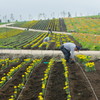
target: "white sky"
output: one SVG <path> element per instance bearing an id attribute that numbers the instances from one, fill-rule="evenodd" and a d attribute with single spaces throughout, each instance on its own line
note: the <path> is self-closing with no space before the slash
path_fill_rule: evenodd
<path id="1" fill-rule="evenodd" d="M 41 13 L 44 13 L 46 16 L 46 18 L 51 18 L 52 16 L 57 17 L 62 17 L 61 12 L 66 12 L 66 17 L 67 15 L 67 13 L 70 12 L 72 16 L 78 15 L 76 16 L 85 15 L 91 15 L 100 13 L 100 0 L 0 0 L 0 19 L 4 17 L 3 16 L 7 15 L 7 19 L 9 19 L 12 12 L 14 16 L 14 18 L 19 20 L 21 18 L 18 16 L 22 15 L 23 20 L 36 19 L 38 19 L 38 15 Z M 42 19 L 42 16 L 41 17 Z"/>

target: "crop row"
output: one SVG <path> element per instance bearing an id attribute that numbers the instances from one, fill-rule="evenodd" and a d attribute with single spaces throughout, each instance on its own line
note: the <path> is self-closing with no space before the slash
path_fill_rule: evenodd
<path id="1" fill-rule="evenodd" d="M 100 19 L 86 18 L 82 17 L 84 18 L 68 18 L 60 19 L 62 18 L 58 19 L 42 20 L 35 20 L 27 22 L 22 22 L 22 23 L 23 24 L 19 25 L 21 22 L 20 21 L 18 25 L 18 23 L 13 25 L 16 25 L 14 26 L 23 27 L 37 29 L 44 30 L 48 30 L 48 28 L 51 28 L 52 31 L 66 31 L 71 32 L 75 31 L 73 32 L 84 33 L 99 34 L 100 26 L 99 28 L 100 24 Z"/>
<path id="2" fill-rule="evenodd" d="M 84 48 L 87 48 L 91 50 L 100 50 L 100 36 L 99 35 L 87 34 L 82 33 L 78 34 L 79 33 L 73 33 L 73 37 L 80 43 L 81 43 Z"/>
<path id="3" fill-rule="evenodd" d="M 26 28 L 29 27 L 29 28 L 38 22 L 37 20 L 33 20 L 31 21 L 18 22 L 15 22 L 17 23 L 10 25 L 13 26 L 18 27 L 22 27 Z"/>
<path id="4" fill-rule="evenodd" d="M 11 97 L 11 100 L 15 100 L 15 99 L 17 95 L 18 92 L 18 95 L 22 86 L 23 88 L 23 86 L 28 79 L 30 74 L 33 69 L 41 60 L 42 59 L 34 59 L 34 60 L 29 58 L 25 59 L 21 59 L 17 58 L 17 62 L 16 59 L 11 60 L 10 61 L 8 57 L 6 60 L 5 58 L 3 62 L 3 58 L 1 62 L 2 63 L 4 63 L 4 61 L 9 62 L 9 64 L 7 68 L 3 70 L 2 69 L 2 73 L 0 70 L 1 77 L 0 75 L 0 87 L 1 89 L 5 88 L 6 85 L 10 83 L 11 83 L 11 81 L 17 76 L 15 75 L 20 75 L 17 73 L 20 73 L 22 77 L 21 79 L 21 77 L 19 78 L 23 81 L 20 83 L 19 83 L 18 87 L 16 86 L 14 86 L 14 88 L 12 90 L 14 90 L 15 89 L 15 91 L 14 92 L 12 91 L 13 93 L 10 94 L 12 94 L 10 98 L 9 96 L 9 100 L 10 100 Z M 12 62 L 13 61 L 12 65 L 10 62 Z M 17 87 L 17 91 L 16 91 L 16 87 Z M 20 72 L 21 70 L 21 74 Z M 1 99 L 1 95 L 0 97 Z"/>
<path id="5" fill-rule="evenodd" d="M 45 42 L 41 43 L 38 47 L 40 48 L 51 49 L 60 49 L 58 48 L 62 45 L 61 44 L 68 42 L 75 42 L 71 40 L 68 35 L 64 34 L 58 34 L 54 33 L 51 35 L 48 36 L 52 38 L 50 42 Z"/>
<path id="6" fill-rule="evenodd" d="M 61 44 L 68 42 L 74 42 L 76 43 L 75 41 L 77 41 L 77 43 L 79 42 L 82 46 L 84 48 L 86 48 L 92 50 L 100 50 L 100 36 L 98 35 L 89 34 L 79 33 L 74 33 L 72 34 L 73 38 L 71 38 L 71 36 L 66 35 L 68 34 L 61 34 L 53 33 L 51 34 L 39 32 L 24 31 L 16 30 L 18 31 L 14 30 L 9 30 L 9 28 L 7 33 L 5 32 L 6 30 L 4 32 L 4 28 L 3 30 L 3 34 L 1 31 L 2 36 L 1 34 L 2 38 L 0 40 L 0 48 L 6 48 L 10 49 L 8 48 L 17 49 L 48 49 L 52 50 L 53 49 L 60 49 L 58 48 L 62 45 Z M 43 42 L 43 39 L 48 36 L 52 38 L 50 42 Z M 4 33 L 8 34 L 7 35 L 7 38 L 5 38 L 5 34 Z M 76 45 L 80 45 L 78 44 L 76 44 Z M 13 34 L 11 33 L 14 32 Z M 15 36 L 12 36 L 13 35 Z"/>
<path id="7" fill-rule="evenodd" d="M 64 20 L 66 24 L 67 28 L 67 31 L 71 32 L 72 31 L 80 33 L 86 33 L 99 34 L 100 29 L 99 25 L 100 27 L 100 19 L 84 18 L 65 18 Z"/>
<path id="8" fill-rule="evenodd" d="M 72 96 L 71 95 L 69 77 L 69 69 L 68 64 L 67 64 L 65 59 L 64 58 L 60 59 L 60 58 L 58 59 L 62 61 L 58 63 L 56 58 L 48 57 L 49 58 L 45 57 L 43 58 L 34 59 L 32 58 L 18 58 L 12 59 L 10 58 L 0 59 L 0 65 L 2 65 L 1 69 L 0 70 L 0 100 L 23 100 L 27 98 L 28 99 L 29 99 L 48 100 L 61 98 L 63 100 L 71 100 Z M 85 69 L 84 69 L 86 72 L 95 71 L 94 62 L 89 62 L 91 58 L 90 56 L 82 55 L 77 55 L 77 61 L 85 65 Z M 5 66 L 7 67 L 4 67 Z"/>
<path id="9" fill-rule="evenodd" d="M 53 31 L 66 31 L 66 29 L 63 19 L 50 19 L 46 20 L 35 20 L 27 22 L 18 22 L 12 25 L 14 26 L 21 27 L 30 28 L 42 30 L 48 30 L 49 28 Z M 65 28 L 64 29 L 64 27 L 65 27 Z"/>
<path id="10" fill-rule="evenodd" d="M 22 30 L 10 29 L 6 29 L 5 27 L 5 32 L 3 28 L 3 31 L 1 28 L 0 31 L 1 29 L 0 35 L 0 39 L 7 38 L 13 36 L 14 36 L 23 32 Z"/>
<path id="11" fill-rule="evenodd" d="M 0 47 L 3 48 L 8 48 L 23 49 L 41 49 L 42 47 L 42 50 L 44 45 L 46 47 L 43 49 L 50 49 L 48 48 L 53 49 L 59 49 L 59 48 L 61 44 L 67 42 L 71 42 L 69 41 L 74 42 L 67 36 L 69 35 L 62 34 L 58 34 L 54 33 L 50 34 L 46 33 L 34 32 L 25 31 L 21 33 L 12 37 L 1 39 L 0 38 L 1 44 L 0 42 L 1 46 Z M 44 38 L 48 36 L 52 38 L 50 42 L 47 43 L 46 41 L 46 43 L 44 42 L 43 41 Z M 55 44 L 53 48 L 50 48 L 50 45 L 51 47 L 53 43 Z"/>
<path id="12" fill-rule="evenodd" d="M 57 68 L 58 67 L 54 65 L 55 61 L 54 63 L 55 60 L 54 59 L 50 59 L 49 57 L 50 61 L 49 60 L 37 59 L 33 59 L 33 60 L 29 58 L 20 60 L 18 57 L 17 60 L 18 58 L 17 63 L 15 59 L 13 59 L 13 65 L 14 65 L 15 62 L 16 64 L 15 66 L 12 66 L 9 62 L 9 64 L 7 68 L 9 69 L 5 70 L 7 69 L 3 70 L 2 71 L 2 75 L 0 79 L 0 92 L 2 88 L 3 92 L 8 85 L 8 91 L 5 91 L 4 95 L 8 95 L 10 96 L 5 96 L 3 99 L 3 95 L 0 96 L 0 100 L 4 99 L 5 100 L 5 99 L 10 100 L 16 100 L 22 98 L 21 96 L 24 91 L 24 90 L 28 83 L 29 79 L 31 76 L 32 72 L 33 72 L 35 71 L 32 71 L 36 69 L 36 65 L 37 67 L 39 66 L 42 64 L 41 68 L 42 67 L 43 68 L 44 67 L 42 63 L 46 66 L 44 72 L 44 77 L 42 77 L 41 81 L 38 82 L 41 82 L 41 87 L 38 87 L 42 89 L 42 91 L 39 91 L 41 92 L 36 95 L 40 95 L 36 97 L 40 99 L 38 100 L 43 100 L 41 96 L 43 96 L 44 99 L 46 95 L 45 93 L 47 92 L 47 88 L 45 87 L 49 86 L 45 83 L 48 83 L 49 85 L 49 80 L 48 80 L 51 73 L 49 72 L 53 70 L 50 69 L 54 66 Z M 12 62 L 8 59 L 10 58 L 6 59 L 4 59 L 4 61 L 2 59 L 1 63 L 3 63 L 5 62 L 3 61 Z M 45 65 L 45 61 L 47 61 L 50 63 Z M 64 83 L 62 83 L 63 85 L 62 89 L 60 89 L 61 92 L 64 86 Z M 13 85 L 10 89 L 10 84 L 14 84 Z M 67 100 L 67 95 L 68 94 L 64 95 L 66 98 Z M 63 73 L 60 75 L 62 75 L 64 79 L 64 77 Z M 16 82 L 13 81 L 16 79 Z M 63 64 L 61 64 L 62 66 L 63 66 Z M 64 89 L 63 92 L 65 89 L 64 87 Z M 19 61 L 19 65 L 18 63 Z M 64 67 L 62 67 L 60 67 L 62 68 Z M 4 71 L 6 70 L 6 72 Z M 70 100 L 69 98 L 68 100 Z M 60 72 L 60 69 L 59 70 Z M 9 94 L 6 94 L 7 93 Z M 38 66 L 37 65 L 38 64 Z"/>
<path id="13" fill-rule="evenodd" d="M 0 47 L 3 48 L 17 48 L 15 49 L 20 48 L 24 48 L 22 47 L 36 38 L 42 33 L 40 32 L 31 32 L 23 31 L 23 32 L 19 34 L 12 37 L 0 39 Z"/>
<path id="14" fill-rule="evenodd" d="M 53 31 L 60 31 L 60 23 L 58 22 L 61 22 L 57 19 L 53 19 L 49 20 L 41 20 L 30 28 L 43 30 L 48 30 L 49 28 Z M 65 29 L 65 31 L 66 31 L 66 30 Z"/>
<path id="15" fill-rule="evenodd" d="M 0 28 L 0 34 L 7 31 L 10 31 L 12 29 L 6 28 Z"/>

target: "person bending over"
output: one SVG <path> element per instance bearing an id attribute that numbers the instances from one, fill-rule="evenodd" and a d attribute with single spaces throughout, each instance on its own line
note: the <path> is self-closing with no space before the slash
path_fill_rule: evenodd
<path id="1" fill-rule="evenodd" d="M 45 37 L 43 41 L 44 42 L 49 42 L 51 39 L 51 37 Z"/>
<path id="2" fill-rule="evenodd" d="M 76 44 L 69 42 L 62 44 L 60 48 L 60 49 L 63 53 L 65 57 L 66 61 L 66 62 L 70 63 L 74 63 L 75 61 L 74 55 L 74 51 L 79 51 L 80 50 L 80 46 L 77 46 Z"/>

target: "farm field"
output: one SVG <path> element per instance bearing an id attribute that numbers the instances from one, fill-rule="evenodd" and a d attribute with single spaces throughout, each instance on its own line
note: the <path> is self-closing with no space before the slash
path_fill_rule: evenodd
<path id="1" fill-rule="evenodd" d="M 94 53 L 94 57 L 84 55 L 84 54 L 75 55 L 76 61 L 76 63 L 71 64 L 67 63 L 65 59 L 60 55 L 58 54 L 59 55 L 54 54 L 54 50 L 59 51 L 59 47 L 64 43 L 68 42 L 72 42 L 81 47 L 81 50 L 88 51 L 100 51 L 100 29 L 99 25 L 100 19 L 98 18 L 65 18 L 63 19 L 39 20 L 28 21 L 22 22 L 16 22 L 18 23 L 11 25 L 13 26 L 26 28 L 27 30 L 14 29 L 8 28 L 0 28 L 0 49 L 6 49 L 6 50 L 10 49 L 17 50 L 26 50 L 31 52 L 31 55 L 23 54 L 22 56 L 21 52 L 18 54 L 7 54 L 1 53 L 0 56 L 0 100 L 99 100 L 100 98 L 100 58 L 96 58 Z M 52 50 L 53 52 L 52 56 L 46 55 L 42 55 L 42 50 L 49 51 L 47 50 Z M 41 55 L 32 54 L 32 50 L 37 50 L 41 51 Z M 52 34 L 46 32 L 42 32 L 42 30 L 48 30 L 49 26 L 54 32 L 50 33 Z M 51 38 L 50 42 L 43 42 L 44 37 L 51 37 Z M 41 32 L 35 31 L 30 31 L 30 29 L 37 29 L 41 30 Z M 67 32 L 72 32 L 71 35 L 68 35 Z M 62 32 L 60 33 L 56 33 L 56 31 Z M 64 30 L 66 33 L 63 34 Z"/>
<path id="2" fill-rule="evenodd" d="M 31 28 L 36 29 L 44 30 L 48 30 L 48 28 L 51 28 L 52 31 L 59 31 L 63 30 L 61 31 L 65 30 L 63 31 L 67 30 L 65 31 L 74 33 L 72 35 L 74 39 L 75 40 L 80 44 L 81 44 L 83 48 L 87 48 L 89 50 L 100 50 L 100 26 L 99 28 L 100 24 L 100 20 L 99 16 L 86 16 L 88 17 L 70 18 L 57 19 L 47 20 L 36 20 L 35 22 L 35 20 L 28 22 L 22 22 L 23 23 L 21 25 L 19 24 L 19 28 L 20 27 L 25 27 L 31 29 Z M 42 47 L 41 46 L 42 45 L 40 42 L 40 46 L 38 45 L 34 48 L 33 45 L 31 48 L 30 46 L 26 47 L 25 46 L 24 44 L 24 48 L 22 46 L 18 46 L 18 48 L 22 49 L 40 49 L 40 47 L 41 47 L 41 48 L 45 49 L 44 46 Z M 46 47 L 46 49 L 49 49 L 49 47 Z M 29 27 L 29 23 L 31 24 Z M 19 23 L 22 23 L 20 21 Z M 17 26 L 16 23 L 15 26 Z M 59 46 L 61 44 L 60 42 Z M 16 47 L 15 45 L 14 49 Z M 54 48 L 57 49 L 57 47 Z M 47 45 L 46 43 L 45 46 Z M 73 39 L 72 40 L 73 42 Z"/>
<path id="3" fill-rule="evenodd" d="M 81 67 L 81 68 L 76 64 L 66 64 L 64 59 L 58 57 L 53 56 L 46 56 L 43 58 L 39 58 L 35 57 L 32 55 L 19 55 L 1 54 L 0 57 L 0 66 L 1 64 L 0 71 L 0 100 L 57 100 L 95 100 L 95 95 L 94 95 L 92 90 L 81 69 L 82 68 L 84 72 L 87 76 L 92 85 L 98 99 L 99 100 L 100 98 L 100 78 L 99 80 L 100 72 L 100 66 L 99 68 L 100 60 L 93 60 L 95 61 L 91 60 L 95 63 L 95 67 L 96 71 L 86 72 L 84 68 L 83 64 L 79 63 L 79 64 Z M 57 59 L 61 60 L 61 62 L 58 62 Z"/>
<path id="4" fill-rule="evenodd" d="M 66 33 L 66 27 L 64 23 L 64 19 L 61 18 L 57 19 L 53 18 L 55 19 L 41 20 L 36 20 L 25 22 L 18 22 L 12 25 L 12 26 L 21 27 L 35 29 L 44 30 L 48 30 L 49 28 L 53 31 L 63 31 L 61 32 L 65 31 Z"/>
<path id="5" fill-rule="evenodd" d="M 99 28 L 100 24 L 100 19 L 96 18 L 98 19 L 88 18 L 65 18 L 64 21 L 66 25 L 67 29 L 68 32 L 72 32 L 83 33 L 96 34 L 100 35 L 100 26 Z"/>
<path id="6" fill-rule="evenodd" d="M 99 28 L 100 24 L 100 17 L 98 16 L 89 16 L 91 17 L 86 16 L 88 17 L 70 18 L 54 19 L 50 20 L 52 19 L 48 20 L 39 20 L 27 22 L 18 22 L 17 24 L 13 24 L 13 26 L 24 27 L 34 29 L 44 30 L 48 30 L 48 28 L 51 28 L 52 31 L 57 31 L 72 32 L 83 33 L 96 34 L 100 34 L 99 31 L 100 33 L 100 26 Z"/>
<path id="7" fill-rule="evenodd" d="M 1 32 L 0 47 L 1 48 L 6 48 L 11 49 L 9 48 L 14 49 L 30 49 L 34 50 L 39 49 L 47 49 L 51 50 L 55 49 L 59 49 L 60 45 L 63 43 L 68 41 L 69 43 L 70 41 L 73 42 L 76 40 L 74 38 L 74 41 L 70 39 L 70 37 L 68 35 L 64 34 L 58 34 L 54 33 L 50 34 L 41 32 L 36 32 L 28 31 L 16 30 L 18 31 L 14 30 L 18 33 L 14 34 L 14 36 L 11 36 L 13 32 L 13 30 L 11 29 L 7 29 L 7 33 L 6 32 L 6 31 L 2 33 L 2 32 Z M 45 42 L 43 44 L 43 39 L 48 36 L 53 38 L 52 39 L 49 43 Z M 9 37 L 5 38 L 5 34 L 9 35 L 7 36 Z M 2 31 L 5 30 L 6 30 L 6 28 L 0 30 L 2 30 Z M 20 42 L 19 40 L 20 38 Z M 53 43 L 53 47 L 52 45 Z"/>
<path id="8" fill-rule="evenodd" d="M 25 49 L 38 50 L 36 49 L 41 50 L 41 49 L 43 50 L 47 49 L 48 50 L 59 50 L 59 46 L 60 47 L 62 43 L 69 42 L 73 42 L 82 47 L 83 50 L 100 50 L 100 37 L 99 35 L 79 33 L 74 33 L 71 35 L 67 35 L 67 32 L 66 34 L 60 33 L 61 34 L 55 33 L 49 34 L 45 32 L 44 33 L 42 32 L 35 32 L 24 30 L 13 29 L 5 28 L 0 28 L 0 48 L 2 49 L 6 48 L 4 49 Z M 53 38 L 52 39 L 49 43 L 45 42 L 43 44 L 43 39 L 48 36 Z M 20 42 L 19 40 L 20 38 Z"/>
<path id="9" fill-rule="evenodd" d="M 100 35 L 88 34 L 81 33 L 79 34 L 77 33 L 73 33 L 72 36 L 85 48 L 89 48 L 91 50 L 100 50 Z"/>
<path id="10" fill-rule="evenodd" d="M 11 26 L 20 27 L 25 27 L 23 28 L 31 27 L 37 23 L 39 21 L 34 20 L 29 22 L 25 21 L 21 22 L 17 22 L 13 25 Z"/>

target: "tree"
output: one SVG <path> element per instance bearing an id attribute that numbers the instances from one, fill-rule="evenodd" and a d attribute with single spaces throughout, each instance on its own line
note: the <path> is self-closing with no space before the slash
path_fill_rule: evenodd
<path id="1" fill-rule="evenodd" d="M 38 16 L 38 20 L 40 20 L 42 15 L 42 14 L 41 12 Z"/>
<path id="2" fill-rule="evenodd" d="M 19 18 L 22 22 L 22 15 L 19 15 Z"/>
<path id="3" fill-rule="evenodd" d="M 4 17 L 3 15 L 3 19 L 6 23 L 7 21 L 7 15 L 5 15 Z"/>
<path id="4" fill-rule="evenodd" d="M 68 13 L 68 17 L 71 17 L 71 13 L 69 11 Z"/>
<path id="5" fill-rule="evenodd" d="M 100 13 L 97 14 L 100 15 Z"/>
<path id="6" fill-rule="evenodd" d="M 29 14 L 29 20 L 32 20 L 32 16 L 33 15 Z"/>
<path id="7" fill-rule="evenodd" d="M 7 22 L 9 23 L 10 21 L 8 18 Z"/>
<path id="8" fill-rule="evenodd" d="M 77 17 L 77 12 L 75 12 L 75 17 Z"/>
<path id="9" fill-rule="evenodd" d="M 13 13 L 11 13 L 10 18 L 13 22 L 14 21 L 14 17 Z"/>
<path id="10" fill-rule="evenodd" d="M 46 16 L 44 12 L 42 15 L 45 20 L 46 20 Z"/>
<path id="11" fill-rule="evenodd" d="M 0 20 L 0 24 L 2 22 L 1 18 Z"/>
<path id="12" fill-rule="evenodd" d="M 63 18 L 64 17 L 66 16 L 66 12 L 64 10 L 62 13 Z"/>
<path id="13" fill-rule="evenodd" d="M 56 18 L 54 17 L 55 15 L 54 11 L 53 13 L 52 11 L 51 16 L 52 18 Z"/>
<path id="14" fill-rule="evenodd" d="M 82 17 L 82 13 L 80 13 L 81 18 Z"/>
<path id="15" fill-rule="evenodd" d="M 2 21 L 0 18 L 0 24 Z M 0 16 L 1 17 L 1 14 Z"/>

